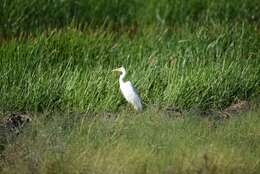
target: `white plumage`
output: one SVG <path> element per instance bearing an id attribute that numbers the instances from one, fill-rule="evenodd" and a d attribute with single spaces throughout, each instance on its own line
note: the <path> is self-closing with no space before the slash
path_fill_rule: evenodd
<path id="1" fill-rule="evenodd" d="M 131 82 L 129 81 L 124 82 L 124 78 L 126 75 L 126 71 L 124 67 L 120 67 L 120 68 L 112 70 L 113 71 L 117 71 L 121 73 L 119 79 L 120 89 L 122 94 L 127 101 L 132 104 L 135 110 L 139 112 L 142 111 L 142 106 L 140 98 L 138 95 L 138 94 Z"/>

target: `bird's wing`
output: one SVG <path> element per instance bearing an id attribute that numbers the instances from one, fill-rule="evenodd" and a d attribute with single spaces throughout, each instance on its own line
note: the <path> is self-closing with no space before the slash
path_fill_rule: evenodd
<path id="1" fill-rule="evenodd" d="M 136 110 L 141 111 L 142 109 L 141 99 L 140 98 L 137 91 L 134 87 L 130 81 L 126 81 L 128 82 L 125 82 L 122 92 L 127 101 L 133 104 Z"/>
<path id="2" fill-rule="evenodd" d="M 139 98 L 139 93 L 132 83 L 129 81 L 126 82 L 126 83 L 129 89 L 130 88 Z"/>
<path id="3" fill-rule="evenodd" d="M 129 87 L 131 87 L 134 92 L 137 96 L 139 96 L 139 92 L 138 91 L 133 85 L 130 81 L 125 82 L 127 83 Z"/>

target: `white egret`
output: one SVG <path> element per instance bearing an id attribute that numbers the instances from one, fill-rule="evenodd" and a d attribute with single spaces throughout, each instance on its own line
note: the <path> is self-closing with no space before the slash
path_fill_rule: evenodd
<path id="1" fill-rule="evenodd" d="M 122 94 L 127 101 L 132 104 L 135 110 L 139 112 L 142 111 L 142 106 L 140 98 L 136 90 L 130 81 L 123 82 L 126 75 L 126 71 L 124 67 L 119 67 L 121 68 L 118 68 L 111 71 L 116 71 L 120 72 L 119 82 L 120 86 L 120 89 Z"/>

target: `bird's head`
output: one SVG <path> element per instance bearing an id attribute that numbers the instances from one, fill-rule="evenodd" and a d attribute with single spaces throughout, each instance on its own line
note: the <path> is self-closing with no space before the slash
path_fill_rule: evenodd
<path id="1" fill-rule="evenodd" d="M 126 72 L 125 68 L 122 66 L 122 67 L 115 69 L 112 70 L 112 72 L 120 72 L 120 74 L 122 74 Z"/>

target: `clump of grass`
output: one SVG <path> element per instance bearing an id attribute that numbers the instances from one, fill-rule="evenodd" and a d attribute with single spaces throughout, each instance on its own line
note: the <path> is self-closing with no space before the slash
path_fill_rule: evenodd
<path id="1" fill-rule="evenodd" d="M 90 114 L 84 115 L 61 114 L 57 113 L 37 115 L 31 125 L 18 137 L 16 141 L 8 145 L 3 153 L 6 158 L 0 162 L 2 173 L 16 173 L 19 168 L 19 173 L 26 173 L 30 172 L 37 173 L 165 173 L 163 172 L 176 173 L 256 173 L 260 171 L 259 164 L 259 160 L 260 150 L 258 145 L 260 140 L 258 131 L 259 119 L 258 112 L 251 112 L 231 119 L 225 122 L 215 122 L 213 127 L 209 127 L 209 120 L 192 115 L 177 119 L 167 117 L 150 107 L 147 111 L 137 115 L 128 111 L 118 113 L 116 117 L 106 117 L 106 115 L 95 115 Z"/>

